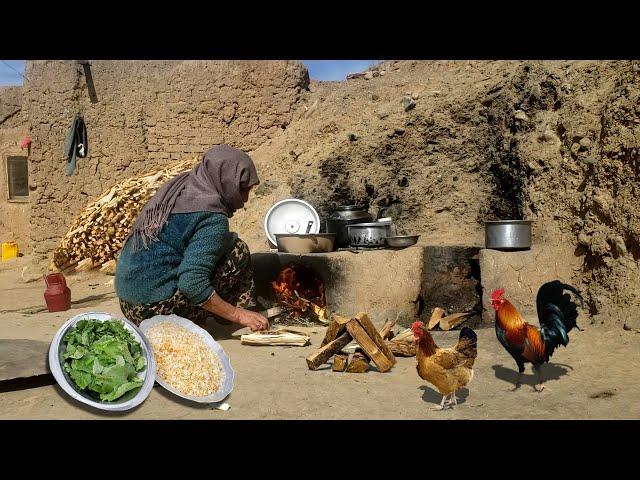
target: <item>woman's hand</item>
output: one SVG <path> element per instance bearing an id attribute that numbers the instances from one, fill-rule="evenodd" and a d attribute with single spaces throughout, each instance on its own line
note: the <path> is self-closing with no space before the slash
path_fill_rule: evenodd
<path id="1" fill-rule="evenodd" d="M 229 321 L 251 328 L 252 332 L 266 329 L 269 325 L 267 319 L 258 313 L 238 307 L 233 306 L 225 301 L 217 294 L 213 294 L 201 307 Z"/>
<path id="2" fill-rule="evenodd" d="M 233 321 L 251 329 L 253 332 L 267 329 L 269 325 L 267 318 L 255 312 L 237 307 L 234 316 Z"/>

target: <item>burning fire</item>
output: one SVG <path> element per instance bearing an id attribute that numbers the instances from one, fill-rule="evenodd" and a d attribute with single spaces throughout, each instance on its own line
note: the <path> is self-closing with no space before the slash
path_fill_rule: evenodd
<path id="1" fill-rule="evenodd" d="M 276 280 L 272 282 L 272 285 L 277 301 L 289 307 L 296 313 L 300 315 L 306 315 L 309 311 L 313 312 L 322 323 L 327 323 L 326 312 L 326 304 L 324 284 L 321 279 L 316 276 L 311 269 L 300 267 L 287 267 L 280 272 Z"/>

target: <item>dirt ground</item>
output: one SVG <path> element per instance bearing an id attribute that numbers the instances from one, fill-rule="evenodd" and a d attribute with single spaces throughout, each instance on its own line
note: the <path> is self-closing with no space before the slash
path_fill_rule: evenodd
<path id="1" fill-rule="evenodd" d="M 556 350 L 552 363 L 546 367 L 547 387 L 542 393 L 533 392 L 534 377 L 529 367 L 520 391 L 511 392 L 516 375 L 515 364 L 498 343 L 491 328 L 478 330 L 479 350 L 474 377 L 469 389 L 460 391 L 458 407 L 443 412 L 430 410 L 442 400 L 439 394 L 416 375 L 415 358 L 399 358 L 397 364 L 390 372 L 382 374 L 372 370 L 364 374 L 333 373 L 328 365 L 316 372 L 307 369 L 304 357 L 319 346 L 324 334 L 324 327 L 311 328 L 312 345 L 305 347 L 257 347 L 241 345 L 232 328 L 211 324 L 208 329 L 229 355 L 236 374 L 234 390 L 227 400 L 231 407 L 228 411 L 214 410 L 187 403 L 156 386 L 147 400 L 138 408 L 127 413 L 107 414 L 91 410 L 67 397 L 56 385 L 0 393 L 0 419 L 93 419 L 108 418 L 143 419 L 631 419 L 640 417 L 640 335 L 633 332 L 591 325 L 585 317 L 580 324 L 587 330 L 572 332 L 570 346 Z M 0 339 L 29 339 L 49 342 L 59 327 L 71 316 L 90 311 L 120 312 L 112 286 L 104 284 L 114 277 L 86 273 L 69 278 L 73 301 L 72 310 L 60 313 L 44 313 L 43 286 L 40 282 L 24 283 L 19 280 L 19 262 L 12 268 L 0 268 L 0 295 L 2 299 L 0 314 Z M 456 341 L 458 332 L 435 332 L 434 337 L 439 345 L 448 346 Z"/>

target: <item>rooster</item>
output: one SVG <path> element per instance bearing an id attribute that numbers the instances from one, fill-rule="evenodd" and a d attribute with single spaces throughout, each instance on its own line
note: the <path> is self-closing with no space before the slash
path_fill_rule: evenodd
<path id="1" fill-rule="evenodd" d="M 421 378 L 434 385 L 443 397 L 437 410 L 442 410 L 453 403 L 457 405 L 456 391 L 469 383 L 473 376 L 473 366 L 477 353 L 477 334 L 471 329 L 465 326 L 461 330 L 458 342 L 453 348 L 441 348 L 436 345 L 430 332 L 424 328 L 423 322 L 417 321 L 412 324 L 412 330 L 417 346 L 416 350 L 417 372 Z"/>
<path id="2" fill-rule="evenodd" d="M 533 387 L 538 391 L 542 391 L 544 386 L 541 368 L 542 364 L 548 362 L 554 351 L 560 345 L 567 346 L 569 342 L 568 333 L 574 328 L 583 331 L 577 325 L 576 320 L 578 316 L 577 306 L 572 300 L 569 294 L 564 294 L 565 290 L 574 293 L 579 300 L 581 307 L 584 307 L 584 300 L 576 288 L 556 280 L 543 284 L 538 291 L 536 301 L 537 312 L 540 328 L 525 322 L 516 309 L 507 299 L 503 298 L 505 290 L 499 289 L 492 292 L 491 297 L 492 307 L 496 310 L 495 323 L 495 329 L 498 340 L 517 363 L 519 373 L 514 390 L 519 389 L 526 363 L 532 363 L 534 370 L 538 376 L 539 388 Z"/>

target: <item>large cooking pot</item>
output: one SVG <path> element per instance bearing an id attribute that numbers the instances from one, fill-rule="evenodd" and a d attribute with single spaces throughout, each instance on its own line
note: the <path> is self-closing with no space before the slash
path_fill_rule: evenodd
<path id="1" fill-rule="evenodd" d="M 523 220 L 503 220 L 499 221 L 489 221 L 485 222 L 485 248 L 501 250 L 519 250 L 530 249 L 531 245 L 531 221 Z"/>
<path id="2" fill-rule="evenodd" d="M 371 223 L 365 223 L 349 225 L 348 227 L 348 234 L 351 246 L 356 247 L 384 247 L 386 244 L 386 240 L 390 235 L 391 225 L 379 222 L 373 222 Z"/>
<path id="3" fill-rule="evenodd" d="M 335 248 L 344 248 L 350 246 L 350 241 L 347 226 L 359 223 L 368 223 L 373 221 L 373 216 L 367 212 L 365 207 L 354 205 L 336 207 L 336 209 L 326 221 L 326 229 L 327 233 L 336 233 Z"/>

